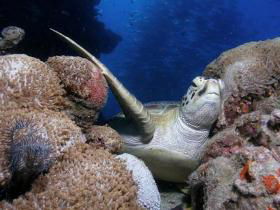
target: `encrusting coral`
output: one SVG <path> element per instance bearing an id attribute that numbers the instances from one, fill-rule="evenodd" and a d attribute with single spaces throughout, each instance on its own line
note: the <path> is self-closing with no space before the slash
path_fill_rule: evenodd
<path id="1" fill-rule="evenodd" d="M 28 109 L 14 109 L 16 110 L 0 111 L 0 189 L 10 187 L 12 178 L 14 180 L 16 175 L 16 181 L 20 183 L 24 182 L 28 182 L 33 178 L 42 172 L 47 171 L 52 164 L 54 160 L 58 158 L 65 150 L 79 142 L 85 142 L 86 140 L 79 127 L 78 127 L 63 113 L 46 110 L 37 111 Z"/>
<path id="2" fill-rule="evenodd" d="M 24 209 L 60 209 L 64 208 L 71 209 L 138 209 L 142 208 L 137 203 L 137 188 L 133 180 L 132 174 L 126 168 L 122 161 L 117 159 L 107 151 L 102 149 L 93 149 L 91 145 L 85 144 L 78 144 L 77 146 L 70 148 L 50 170 L 49 173 L 40 176 L 34 183 L 31 191 L 13 201 L 13 204 L 3 201 L 0 204 L 1 209 L 15 209 L 19 210 Z"/>
<path id="3" fill-rule="evenodd" d="M 193 209 L 217 210 L 228 209 L 256 210 L 263 209 L 275 210 L 280 208 L 280 163 L 276 156 L 269 150 L 263 147 L 250 146 L 241 148 L 238 152 L 228 157 L 220 157 L 213 159 L 202 165 L 199 168 L 190 178 L 190 182 L 192 189 Z"/>
<path id="4" fill-rule="evenodd" d="M 97 119 L 99 111 L 103 108 L 107 100 L 108 90 L 108 86 L 105 79 L 102 74 L 99 68 L 98 68 L 91 62 L 86 59 L 80 57 L 64 56 L 55 56 L 49 58 L 46 63 L 56 72 L 64 85 L 67 92 L 67 97 L 73 102 L 73 106 L 70 111 L 75 118 L 76 123 L 83 127 L 88 127 Z"/>
<path id="5" fill-rule="evenodd" d="M 280 38 L 274 38 L 276 39 L 256 42 L 250 42 L 227 51 L 223 53 L 216 59 L 207 66 L 203 74 L 210 77 L 220 78 L 224 80 L 225 84 L 225 97 L 226 99 L 224 103 L 223 111 L 219 119 L 218 126 L 223 128 L 233 123 L 236 118 L 245 113 L 260 110 L 260 103 L 263 110 L 270 112 L 275 108 L 279 108 L 280 80 Z"/>
<path id="6" fill-rule="evenodd" d="M 65 106 L 65 100 L 63 96 L 65 92 L 60 84 L 60 81 L 55 72 L 50 69 L 49 66 L 37 59 L 26 55 L 20 54 L 14 54 L 12 55 L 0 56 L 0 110 L 7 109 L 11 110 L 19 108 L 31 108 L 29 107 L 40 109 L 44 108 L 48 108 L 54 110 L 60 109 Z"/>

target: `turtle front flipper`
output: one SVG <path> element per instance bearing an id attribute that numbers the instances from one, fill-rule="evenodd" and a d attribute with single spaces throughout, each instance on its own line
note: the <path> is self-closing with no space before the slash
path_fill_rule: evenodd
<path id="1" fill-rule="evenodd" d="M 79 52 L 91 61 L 98 67 L 101 69 L 103 74 L 112 90 L 113 93 L 118 101 L 125 116 L 135 124 L 138 129 L 141 136 L 141 141 L 148 144 L 153 137 L 155 130 L 155 126 L 150 113 L 136 97 L 129 92 L 116 77 L 112 74 L 110 70 L 95 57 L 82 47 L 74 41 L 68 37 L 57 31 L 53 29 L 50 29 L 54 32 L 69 43 Z"/>

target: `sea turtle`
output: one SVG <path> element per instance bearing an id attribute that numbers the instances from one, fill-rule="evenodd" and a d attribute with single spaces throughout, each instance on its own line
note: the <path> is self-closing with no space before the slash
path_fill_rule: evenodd
<path id="1" fill-rule="evenodd" d="M 68 37 L 54 30 L 53 30 L 67 41 L 101 69 L 113 93 L 117 99 L 121 107 L 124 114 L 120 114 L 111 120 L 110 125 L 122 135 L 123 139 L 123 151 L 134 155 L 142 159 L 152 172 L 155 177 L 163 180 L 175 182 L 181 182 L 185 181 L 190 173 L 194 171 L 199 164 L 201 155 L 212 125 L 216 120 L 221 109 L 222 99 L 222 94 L 224 87 L 222 80 L 208 79 L 201 77 L 196 77 L 193 81 L 187 92 L 183 97 L 182 102 L 177 104 L 171 103 L 156 103 L 145 106 L 131 94 L 111 72 L 100 61 L 79 45 Z"/>

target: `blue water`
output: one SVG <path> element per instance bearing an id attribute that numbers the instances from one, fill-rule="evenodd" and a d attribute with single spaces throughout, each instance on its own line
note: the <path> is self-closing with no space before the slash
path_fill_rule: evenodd
<path id="1" fill-rule="evenodd" d="M 143 102 L 166 100 L 179 100 L 184 93 L 194 77 L 201 74 L 206 65 L 224 51 L 249 41 L 269 39 L 280 36 L 280 0 L 256 0 L 252 1 L 238 0 L 136 0 L 102 0 L 98 8 L 100 14 L 98 18 L 109 28 L 121 36 L 122 40 L 113 52 L 102 56 L 101 59 L 132 93 Z M 107 119 L 121 110 L 111 94 L 102 114 Z"/>

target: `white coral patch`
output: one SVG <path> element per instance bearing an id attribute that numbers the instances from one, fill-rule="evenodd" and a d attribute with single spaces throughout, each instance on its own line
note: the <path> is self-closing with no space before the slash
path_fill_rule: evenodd
<path id="1" fill-rule="evenodd" d="M 157 186 L 153 177 L 150 171 L 146 166 L 143 161 L 139 159 L 132 155 L 128 154 L 124 153 L 126 154 L 118 155 L 117 158 L 118 158 L 124 161 L 125 161 L 126 167 L 128 170 L 132 172 L 132 175 L 134 180 L 138 187 L 137 198 L 139 205 L 144 208 L 150 210 L 160 210 L 160 203 L 161 201 L 159 192 Z"/>

